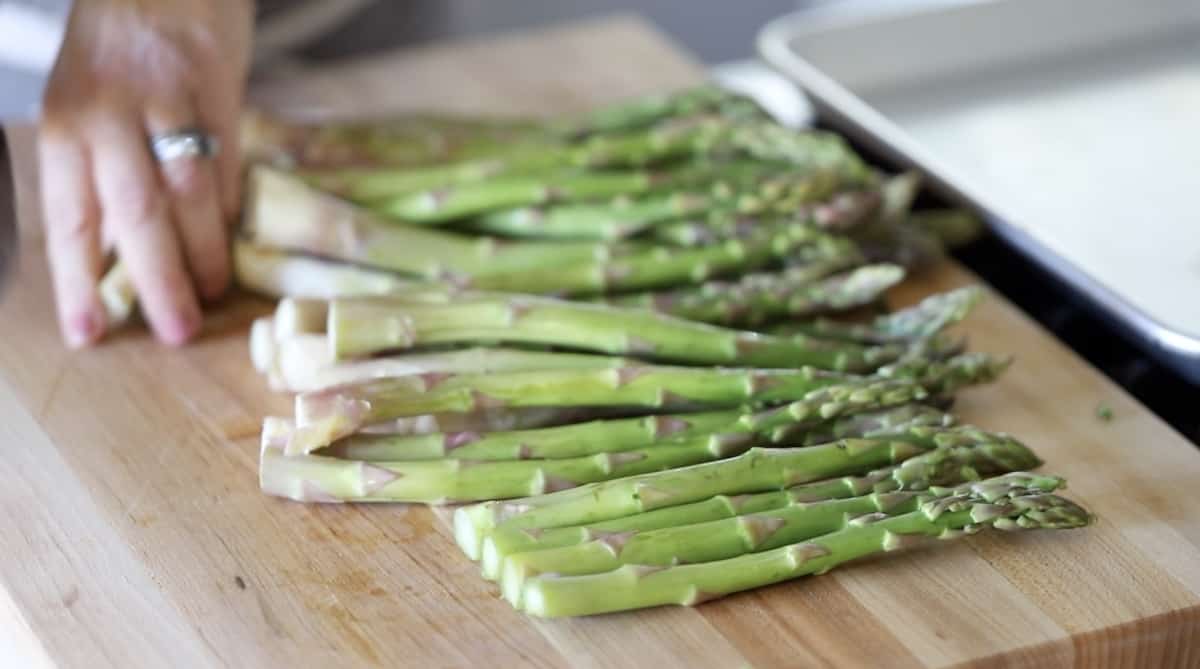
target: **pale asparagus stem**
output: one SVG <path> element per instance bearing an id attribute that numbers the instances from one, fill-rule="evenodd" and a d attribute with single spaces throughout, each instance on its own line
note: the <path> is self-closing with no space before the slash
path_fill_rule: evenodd
<path id="1" fill-rule="evenodd" d="M 649 126 L 668 119 L 685 117 L 702 112 L 717 111 L 723 116 L 737 118 L 766 118 L 764 112 L 750 99 L 714 85 L 705 84 L 665 94 L 644 96 L 602 107 L 579 116 L 552 122 L 547 127 L 552 134 L 567 137 L 584 137 L 596 134 L 626 131 Z"/>
<path id="2" fill-rule="evenodd" d="M 913 306 L 877 317 L 868 323 L 849 323 L 819 318 L 808 322 L 787 323 L 774 330 L 782 334 L 804 333 L 815 337 L 865 343 L 893 343 L 918 340 L 934 336 L 949 326 L 962 320 L 983 299 L 984 293 L 979 286 L 970 286 L 930 296 Z"/>
<path id="3" fill-rule="evenodd" d="M 867 473 L 803 484 L 782 490 L 734 496 L 720 494 L 704 500 L 662 508 L 586 525 L 528 529 L 497 527 L 483 539 L 482 567 L 485 578 L 496 579 L 501 575 L 504 561 L 510 555 L 577 545 L 614 536 L 633 536 L 642 532 L 719 520 L 736 516 L 764 512 L 794 504 L 852 497 L 874 493 L 921 490 L 936 485 L 950 485 L 1007 472 L 1036 468 L 1042 464 L 1040 459 L 1022 444 L 1012 439 L 993 443 L 941 448 L 906 460 L 900 464 Z"/>
<path id="4" fill-rule="evenodd" d="M 273 317 L 260 317 L 253 321 L 250 332 L 250 355 L 252 364 L 256 371 L 266 374 L 271 372 L 279 357 L 274 330 Z M 325 350 L 324 342 L 322 337 L 321 347 Z"/>
<path id="5" fill-rule="evenodd" d="M 813 369 L 720 369 L 685 367 L 648 366 L 603 370 L 555 370 L 475 375 L 449 375 L 435 374 L 374 380 L 296 396 L 296 419 L 300 426 L 287 446 L 290 454 L 310 452 L 351 434 L 366 425 L 415 415 L 545 406 L 631 409 L 637 407 L 663 411 L 742 406 L 746 404 L 780 403 L 800 399 L 813 390 L 863 378 Z M 948 395 L 963 385 L 992 380 L 1008 363 L 985 354 L 966 354 L 942 361 L 909 360 L 879 369 L 880 378 L 913 379 L 935 395 Z"/>
<path id="6" fill-rule="evenodd" d="M 996 442 L 1007 438 L 970 428 L 952 428 L 944 430 L 914 428 L 902 433 L 879 439 L 851 439 L 798 449 L 755 448 L 736 458 L 675 470 L 637 476 L 517 500 L 488 502 L 458 509 L 454 515 L 456 540 L 470 559 L 479 560 L 484 538 L 499 526 L 522 529 L 588 524 L 668 506 L 698 501 L 715 495 L 752 493 L 779 489 L 826 478 L 864 472 L 904 460 L 938 448 Z"/>
<path id="7" fill-rule="evenodd" d="M 234 273 L 238 284 L 246 289 L 264 296 L 279 298 L 291 297 L 328 299 L 338 297 L 391 294 L 416 288 L 433 289 L 440 285 L 415 281 L 387 272 L 362 268 L 347 264 L 328 261 L 279 250 L 264 248 L 243 240 L 236 240 L 233 246 Z"/>
<path id="8" fill-rule="evenodd" d="M 580 576 L 541 576 L 528 580 L 521 596 L 525 612 L 542 617 L 585 615 L 668 604 L 693 605 L 731 593 L 767 585 L 810 574 L 819 574 L 844 563 L 869 555 L 908 547 L 925 539 L 950 539 L 972 534 L 988 527 L 1005 530 L 1081 528 L 1091 522 L 1092 515 L 1075 503 L 1035 487 L 1026 487 L 1020 477 L 1008 476 L 970 484 L 967 490 L 932 488 L 917 510 L 900 516 L 869 514 L 853 519 L 846 529 L 782 547 L 712 562 L 664 567 L 629 565 L 605 573 Z"/>
<path id="9" fill-rule="evenodd" d="M 118 260 L 103 276 L 98 286 L 98 296 L 105 313 L 105 326 L 107 330 L 113 330 L 127 322 L 132 315 L 137 303 L 136 290 L 123 264 Z"/>
<path id="10" fill-rule="evenodd" d="M 810 279 L 804 265 L 775 274 L 750 274 L 734 282 L 709 282 L 700 286 L 659 293 L 645 293 L 611 298 L 608 303 L 621 306 L 646 308 L 687 319 L 723 325 L 755 326 L 772 319 L 783 317 L 803 317 L 818 313 L 850 309 L 874 302 L 884 293 L 903 279 L 905 270 L 895 265 L 879 264 L 862 267 L 837 275 L 814 281 Z"/>
<path id="11" fill-rule="evenodd" d="M 609 535 L 590 542 L 561 548 L 514 554 L 505 559 L 501 581 L 503 594 L 513 606 L 520 608 L 522 590 L 527 580 L 545 574 L 568 576 L 605 573 L 625 565 L 640 565 L 655 567 L 712 562 L 783 547 L 852 527 L 853 519 L 868 515 L 878 519 L 915 512 L 925 503 L 942 497 L 942 491 L 926 492 L 885 492 L 838 500 L 790 502 L 776 509 L 754 513 L 740 514 L 731 518 L 619 535 Z M 1059 477 L 1020 473 L 1012 473 L 999 478 L 1008 484 L 1031 491 L 1053 492 L 1063 484 Z M 970 494 L 975 484 L 967 483 L 955 487 L 952 495 Z"/>
<path id="12" fill-rule="evenodd" d="M 759 413 L 744 409 L 606 420 L 542 429 L 485 434 L 471 433 L 447 433 L 413 437 L 389 437 L 354 435 L 334 443 L 322 453 L 342 458 L 375 461 L 406 461 L 451 457 L 474 460 L 553 459 L 631 450 L 706 435 L 734 438 L 738 435 L 753 435 L 753 444 L 791 443 L 804 429 L 847 413 L 923 399 L 926 391 L 916 383 L 900 381 L 860 381 L 814 391 L 782 408 Z"/>
<path id="13" fill-rule="evenodd" d="M 389 377 L 436 373 L 486 373 L 556 369 L 600 369 L 630 366 L 637 363 L 624 358 L 610 356 L 483 347 L 423 353 L 417 353 L 344 361 L 335 360 L 329 349 L 327 337 L 319 335 L 297 335 L 273 344 L 274 365 L 279 390 L 296 393 L 317 391 L 335 386 Z"/>
<path id="14" fill-rule="evenodd" d="M 273 320 L 274 326 L 274 336 L 278 343 L 292 337 L 302 335 L 322 335 L 326 333 L 329 310 L 326 300 L 306 298 L 284 298 L 277 303 Z"/>
<path id="15" fill-rule="evenodd" d="M 753 332 L 727 329 L 640 310 L 517 295 L 461 296 L 452 303 L 424 304 L 379 299 L 338 299 L 329 303 L 328 332 L 331 346 L 339 359 L 413 347 L 444 344 L 469 344 L 493 341 L 558 346 L 690 364 L 717 364 L 779 368 L 809 366 L 840 371 L 868 371 L 902 356 L 901 348 L 862 348 L 851 344 L 831 346 L 826 341 L 797 336 L 778 338 Z"/>
<path id="16" fill-rule="evenodd" d="M 385 222 L 350 204 L 306 186 L 295 178 L 260 166 L 251 171 L 244 216 L 244 231 L 255 244 L 280 248 L 486 290 L 584 295 L 701 281 L 724 274 L 758 268 L 812 245 L 822 246 L 829 237 L 807 226 L 768 229 L 745 238 L 697 249 L 672 249 L 645 243 L 603 244 L 588 242 L 507 242 Z"/>

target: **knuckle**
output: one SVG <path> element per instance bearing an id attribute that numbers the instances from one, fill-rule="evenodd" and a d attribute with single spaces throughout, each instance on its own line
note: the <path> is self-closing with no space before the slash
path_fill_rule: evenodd
<path id="1" fill-rule="evenodd" d="M 114 188 L 112 204 L 105 209 L 112 212 L 114 227 L 119 230 L 137 229 L 147 225 L 156 224 L 163 214 L 165 208 L 162 196 L 156 189 L 137 184 L 120 184 Z"/>

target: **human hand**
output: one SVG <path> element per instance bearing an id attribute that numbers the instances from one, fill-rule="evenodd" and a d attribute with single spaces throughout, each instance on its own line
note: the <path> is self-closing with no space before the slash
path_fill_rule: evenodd
<path id="1" fill-rule="evenodd" d="M 254 14 L 252 0 L 76 0 L 59 57 L 47 87 L 38 137 L 47 247 L 62 335 L 73 348 L 91 344 L 104 334 L 105 318 L 97 293 L 106 248 L 114 246 L 136 290 L 143 313 L 160 341 L 183 344 L 201 327 L 200 301 L 220 297 L 230 280 L 227 222 L 234 218 L 239 198 L 237 126 L 250 54 Z M 157 162 L 150 149 L 149 137 L 197 127 L 217 139 L 221 151 L 213 158 L 193 157 Z"/>

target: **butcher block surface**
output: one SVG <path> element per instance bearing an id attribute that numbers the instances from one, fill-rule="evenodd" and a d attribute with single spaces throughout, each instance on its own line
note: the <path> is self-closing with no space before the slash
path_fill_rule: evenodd
<path id="1" fill-rule="evenodd" d="M 18 169 L 26 245 L 0 305 L 0 622 L 4 666 L 221 667 L 687 667 L 1200 666 L 1200 452 L 996 294 L 961 327 L 974 349 L 1016 354 L 1016 365 L 995 385 L 965 392 L 958 410 L 964 421 L 1018 435 L 1047 460 L 1046 470 L 1069 478 L 1069 494 L 1099 514 L 1098 524 L 1078 531 L 985 535 L 879 559 L 690 608 L 667 608 L 576 620 L 539 621 L 513 611 L 453 544 L 446 511 L 413 506 L 306 505 L 265 497 L 257 486 L 257 432 L 263 415 L 288 411 L 288 399 L 270 394 L 249 365 L 246 336 L 251 320 L 271 305 L 239 296 L 213 311 L 200 342 L 179 351 L 157 345 L 139 325 L 94 351 L 69 352 L 60 345 L 40 239 L 30 229 L 34 199 L 30 162 L 24 159 Z M 703 72 L 653 29 L 634 18 L 618 17 L 482 41 L 397 52 L 256 84 L 254 101 L 280 109 L 361 116 L 409 108 L 548 115 L 698 82 Z M 975 280 L 964 269 L 948 261 L 893 293 L 897 306 Z M 1110 422 L 1096 417 L 1100 405 L 1112 408 Z M 14 145 L 28 149 L 28 137 L 14 132 Z"/>

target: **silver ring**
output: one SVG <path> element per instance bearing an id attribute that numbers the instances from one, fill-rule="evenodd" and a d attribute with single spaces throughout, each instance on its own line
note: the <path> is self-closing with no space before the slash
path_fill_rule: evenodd
<path id="1" fill-rule="evenodd" d="M 156 135 L 151 137 L 150 142 L 151 150 L 156 159 L 161 163 L 181 158 L 207 158 L 215 156 L 219 151 L 219 141 L 214 137 L 198 129 L 188 128 L 173 132 Z"/>

